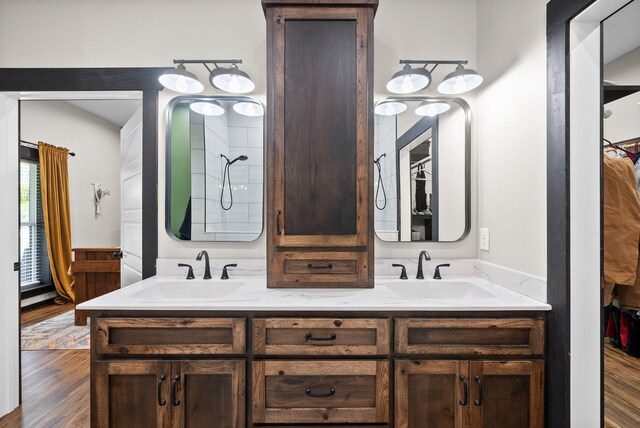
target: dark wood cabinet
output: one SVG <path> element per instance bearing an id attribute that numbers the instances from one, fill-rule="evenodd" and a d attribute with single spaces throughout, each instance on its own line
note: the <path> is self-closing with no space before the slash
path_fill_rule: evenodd
<path id="1" fill-rule="evenodd" d="M 184 428 L 211 426 L 214 421 L 217 428 L 245 428 L 245 360 L 192 360 L 175 361 L 151 360 L 129 361 L 99 361 L 94 364 L 94 384 L 95 409 L 92 415 L 92 426 L 113 428 L 146 427 L 161 427 Z"/>
<path id="2" fill-rule="evenodd" d="M 543 377 L 544 363 L 540 361 L 457 361 L 435 360 L 397 360 L 395 393 L 396 401 L 396 428 L 450 428 L 459 427 L 542 428 L 544 423 L 543 388 Z"/>
<path id="3" fill-rule="evenodd" d="M 121 282 L 121 252 L 120 248 L 73 248 L 74 260 L 71 266 L 71 271 L 74 275 L 75 303 L 76 305 L 116 290 L 120 288 Z M 75 325 L 87 325 L 87 312 L 75 309 Z"/>
<path id="4" fill-rule="evenodd" d="M 350 1 L 346 8 L 344 2 L 316 1 L 282 1 L 276 3 L 267 0 L 263 3 L 267 21 L 268 102 L 267 117 L 267 191 L 268 287 L 373 287 L 373 251 L 371 190 L 373 122 L 373 19 L 377 1 Z"/>

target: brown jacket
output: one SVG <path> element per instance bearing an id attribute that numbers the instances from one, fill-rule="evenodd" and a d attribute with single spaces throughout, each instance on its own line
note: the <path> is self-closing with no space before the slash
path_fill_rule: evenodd
<path id="1" fill-rule="evenodd" d="M 637 191 L 634 165 L 630 159 L 612 159 L 605 156 L 604 161 L 604 278 L 605 284 L 617 284 L 639 289 L 635 286 L 637 277 L 640 284 L 640 279 L 638 274 L 640 265 L 639 254 L 640 232 L 640 204 Z M 619 290 L 626 287 L 615 287 Z M 607 298 L 605 289 L 605 304 Z"/>

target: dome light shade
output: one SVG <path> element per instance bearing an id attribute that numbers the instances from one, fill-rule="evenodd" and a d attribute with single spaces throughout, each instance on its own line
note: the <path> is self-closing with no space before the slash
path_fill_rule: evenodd
<path id="1" fill-rule="evenodd" d="M 393 116 L 399 114 L 403 112 L 407 109 L 407 105 L 405 103 L 397 101 L 383 101 L 375 106 L 375 114 L 383 116 Z"/>
<path id="2" fill-rule="evenodd" d="M 390 92 L 400 94 L 408 94 L 413 93 L 428 87 L 431 81 L 431 76 L 430 72 L 423 68 L 412 68 L 407 64 L 402 70 L 394 74 L 386 87 Z"/>
<path id="3" fill-rule="evenodd" d="M 200 101 L 194 102 L 190 104 L 190 109 L 195 112 L 207 116 L 220 116 L 225 114 L 225 110 L 219 102 L 214 100 L 207 101 Z"/>
<path id="4" fill-rule="evenodd" d="M 188 94 L 195 94 L 200 93 L 204 90 L 204 86 L 197 78 L 194 74 L 186 70 L 185 66 L 183 64 L 179 64 L 175 69 L 171 69 L 166 71 L 160 76 L 158 80 L 164 87 L 173 91 Z"/>
<path id="5" fill-rule="evenodd" d="M 233 110 L 239 114 L 246 116 L 253 117 L 258 117 L 264 115 L 264 109 L 262 105 L 258 103 L 250 101 L 244 101 L 233 104 Z"/>
<path id="6" fill-rule="evenodd" d="M 420 104 L 420 106 L 415 110 L 415 114 L 422 116 L 434 117 L 447 111 L 452 107 L 448 103 L 440 102 L 431 102 L 425 101 Z"/>
<path id="7" fill-rule="evenodd" d="M 443 94 L 451 95 L 464 93 L 472 90 L 479 86 L 483 82 L 483 78 L 475 71 L 471 69 L 466 69 L 461 65 L 459 65 L 454 72 L 448 74 L 443 81 L 438 87 L 438 91 Z"/>
<path id="8" fill-rule="evenodd" d="M 216 68 L 211 72 L 210 79 L 211 84 L 215 87 L 226 92 L 242 94 L 252 92 L 255 88 L 255 84 L 250 78 L 248 74 L 238 69 L 236 65 L 233 65 L 228 68 L 222 68 L 220 67 Z"/>

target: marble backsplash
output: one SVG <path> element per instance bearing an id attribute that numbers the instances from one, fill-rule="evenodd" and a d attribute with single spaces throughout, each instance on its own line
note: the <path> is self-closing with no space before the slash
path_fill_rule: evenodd
<path id="1" fill-rule="evenodd" d="M 546 303 L 547 289 L 547 280 L 508 268 L 475 259 L 438 259 L 423 262 L 423 271 L 425 278 L 430 279 L 433 275 L 436 265 L 450 263 L 450 267 L 441 269 L 441 276 L 470 277 L 481 278 L 500 286 Z M 228 269 L 230 277 L 263 276 L 266 270 L 266 259 L 220 259 L 212 258 L 210 262 L 212 277 L 220 277 L 224 264 L 237 263 L 237 267 Z M 193 259 L 157 259 L 157 276 L 186 276 L 186 268 L 177 267 L 178 263 L 185 263 L 193 265 L 195 277 L 202 277 L 204 272 L 204 261 L 197 261 Z M 417 260 L 397 259 L 376 259 L 375 272 L 378 277 L 399 277 L 401 269 L 391 266 L 395 263 L 405 265 L 410 278 L 415 277 L 417 270 Z"/>

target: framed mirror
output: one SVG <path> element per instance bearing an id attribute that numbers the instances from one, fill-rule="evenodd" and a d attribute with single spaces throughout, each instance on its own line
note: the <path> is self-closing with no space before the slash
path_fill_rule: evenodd
<path id="1" fill-rule="evenodd" d="M 382 99 L 375 106 L 374 168 L 375 231 L 379 238 L 385 241 L 409 242 L 414 241 L 449 242 L 460 241 L 468 235 L 470 228 L 470 143 L 471 113 L 469 105 L 462 98 L 403 97 Z"/>
<path id="2" fill-rule="evenodd" d="M 263 229 L 264 137 L 264 106 L 254 98 L 239 96 L 183 96 L 172 99 L 167 108 L 166 181 L 166 230 L 173 239 L 185 241 L 206 241 L 210 242 L 253 241 L 261 235 Z"/>

